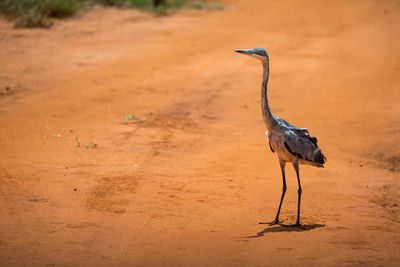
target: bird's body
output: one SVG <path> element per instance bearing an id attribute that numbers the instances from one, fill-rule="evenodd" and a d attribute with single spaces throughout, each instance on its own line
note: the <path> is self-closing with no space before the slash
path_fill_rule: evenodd
<path id="1" fill-rule="evenodd" d="M 236 52 L 254 57 L 262 61 L 263 69 L 263 75 L 261 95 L 261 103 L 263 116 L 267 129 L 266 135 L 268 136 L 269 146 L 272 152 L 276 153 L 279 159 L 283 181 L 283 186 L 281 199 L 275 220 L 267 224 L 271 225 L 280 223 L 279 219 L 279 215 L 282 203 L 286 190 L 285 166 L 287 162 L 292 163 L 297 175 L 299 188 L 298 193 L 298 214 L 295 226 L 300 226 L 300 204 L 302 191 L 299 174 L 299 164 L 310 165 L 323 168 L 326 158 L 317 144 L 318 141 L 316 137 L 312 136 L 306 128 L 299 128 L 292 125 L 286 121 L 273 115 L 270 109 L 267 94 L 269 74 L 269 57 L 266 51 L 262 47 L 249 50 L 236 50 Z"/>
<path id="2" fill-rule="evenodd" d="M 325 162 L 325 158 L 317 144 L 317 138 L 311 135 L 306 128 L 299 128 L 292 125 L 282 119 L 275 117 L 278 123 L 274 131 L 267 131 L 266 134 L 269 140 L 271 150 L 278 155 L 279 158 L 286 162 L 292 162 L 296 157 L 299 162 L 299 164 L 310 165 L 318 167 L 322 167 Z"/>

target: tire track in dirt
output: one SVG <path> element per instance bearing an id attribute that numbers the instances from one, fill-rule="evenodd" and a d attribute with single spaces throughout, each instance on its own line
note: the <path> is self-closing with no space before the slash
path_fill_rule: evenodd
<path id="1" fill-rule="evenodd" d="M 177 154 L 191 153 L 200 149 L 199 144 L 197 144 L 210 128 L 211 124 L 217 122 L 217 117 L 213 115 L 215 101 L 218 97 L 220 89 L 205 95 L 202 95 L 192 99 L 188 99 L 172 104 L 160 110 L 153 111 L 145 115 L 145 119 L 135 121 L 127 121 L 121 122 L 122 127 L 119 134 L 123 137 L 123 142 L 130 143 L 133 141 L 134 147 L 143 147 L 140 157 L 142 160 L 135 163 L 137 170 L 132 177 L 105 177 L 101 178 L 91 191 L 87 201 L 87 208 L 103 212 L 122 213 L 126 212 L 126 206 L 130 205 L 129 195 L 134 194 L 137 186 L 140 182 L 146 180 L 150 176 L 161 176 L 157 172 L 153 170 L 158 160 L 170 160 L 176 158 Z M 175 181 L 170 187 L 167 183 L 157 190 L 157 195 L 161 196 L 165 195 L 168 202 L 179 195 L 185 187 L 185 183 Z M 167 192 L 169 191 L 175 191 L 175 196 Z"/>

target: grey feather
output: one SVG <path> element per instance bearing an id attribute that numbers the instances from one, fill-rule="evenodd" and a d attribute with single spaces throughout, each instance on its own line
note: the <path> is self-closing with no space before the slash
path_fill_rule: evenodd
<path id="1" fill-rule="evenodd" d="M 275 152 L 272 147 L 271 144 L 270 140 L 269 143 L 270 150 L 274 153 L 275 153 Z"/>
<path id="2" fill-rule="evenodd" d="M 310 135 L 307 129 L 298 128 L 294 127 L 294 128 L 286 126 L 287 130 L 285 131 L 284 144 L 285 146 L 291 154 L 301 159 L 311 162 L 313 162 L 315 166 L 319 167 L 323 167 L 323 165 L 326 161 L 326 158 L 319 147 L 318 147 L 316 138 Z"/>

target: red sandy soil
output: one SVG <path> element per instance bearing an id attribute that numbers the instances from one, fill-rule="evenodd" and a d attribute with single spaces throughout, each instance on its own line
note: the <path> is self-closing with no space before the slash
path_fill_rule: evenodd
<path id="1" fill-rule="evenodd" d="M 0 25 L 0 266 L 281 266 L 400 265 L 400 159 L 400 3 L 396 1 L 238 1 L 228 0 L 221 2 L 228 7 L 225 11 L 182 11 L 170 16 L 158 16 L 127 10 L 97 8 L 74 18 L 57 22 L 50 30 L 15 29 L 3 18 Z M 303 188 L 302 217 L 305 230 L 257 224 L 274 218 L 279 201 L 282 183 L 278 160 L 269 150 L 260 105 L 261 65 L 256 60 L 234 53 L 234 49 L 260 47 L 266 47 L 271 59 L 270 104 L 274 113 L 299 127 L 306 127 L 316 136 L 329 161 L 324 169 L 302 166 L 301 175 Z M 297 206 L 297 183 L 293 169 L 289 164 L 287 170 L 288 190 L 281 215 L 285 223 L 295 223 Z M 122 118 L 132 114 L 147 119 L 129 121 Z M 85 148 L 92 141 L 99 146 Z"/>

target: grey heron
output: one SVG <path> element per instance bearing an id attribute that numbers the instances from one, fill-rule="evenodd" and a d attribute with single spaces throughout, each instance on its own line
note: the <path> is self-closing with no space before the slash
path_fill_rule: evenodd
<path id="1" fill-rule="evenodd" d="M 268 136 L 269 146 L 272 152 L 277 154 L 279 161 L 282 174 L 283 184 L 282 193 L 279 205 L 275 219 L 271 222 L 263 223 L 259 224 L 267 224 L 271 225 L 280 224 L 279 217 L 280 211 L 287 187 L 286 186 L 285 167 L 286 163 L 291 162 L 297 175 L 298 187 L 298 204 L 297 221 L 293 226 L 300 227 L 300 207 L 302 191 L 299 172 L 299 164 L 304 164 L 319 167 L 323 167 L 327 159 L 317 144 L 317 138 L 311 135 L 306 128 L 299 128 L 292 125 L 286 121 L 273 115 L 269 106 L 267 94 L 267 90 L 269 75 L 269 57 L 267 52 L 262 48 L 253 48 L 255 49 L 235 50 L 236 52 L 253 57 L 261 61 L 263 68 L 263 73 L 261 95 L 261 103 L 263 118 L 267 128 L 266 136 Z"/>

